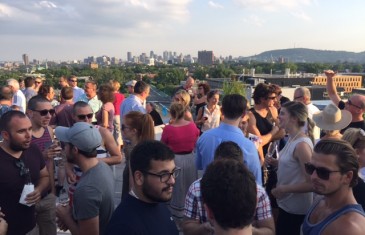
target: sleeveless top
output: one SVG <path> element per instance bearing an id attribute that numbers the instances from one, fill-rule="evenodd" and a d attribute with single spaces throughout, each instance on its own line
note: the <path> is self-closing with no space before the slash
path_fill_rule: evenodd
<path id="1" fill-rule="evenodd" d="M 42 136 L 38 138 L 32 135 L 32 139 L 31 142 L 37 145 L 41 152 L 42 152 L 52 144 L 52 139 L 50 134 L 48 128 L 44 128 L 44 132 Z"/>
<path id="2" fill-rule="evenodd" d="M 198 112 L 200 108 L 205 106 L 206 104 L 206 102 L 201 102 L 203 103 L 196 104 L 195 112 L 195 116 L 199 115 L 198 114 Z"/>
<path id="3" fill-rule="evenodd" d="M 256 125 L 261 135 L 265 135 L 269 133 L 272 130 L 273 126 L 273 121 L 269 119 L 272 119 L 272 115 L 269 109 L 266 117 L 262 117 L 259 113 L 258 114 L 254 108 L 251 108 L 250 110 L 255 117 L 256 121 Z M 263 146 L 263 151 L 264 155 L 266 155 L 269 144 L 269 143 Z"/>
<path id="4" fill-rule="evenodd" d="M 210 129 L 218 127 L 220 123 L 221 112 L 220 111 L 220 107 L 221 106 L 217 105 L 216 106 L 212 113 L 211 114 L 206 104 L 203 108 L 203 117 L 206 117 L 207 119 L 208 120 L 204 122 L 202 126 L 201 131 L 204 132 Z"/>
<path id="5" fill-rule="evenodd" d="M 313 144 L 309 137 L 301 137 L 292 141 L 288 141 L 284 147 L 279 153 L 280 159 L 279 157 L 278 169 L 277 173 L 278 179 L 277 185 L 294 185 L 298 183 L 302 183 L 306 181 L 305 173 L 301 170 L 301 164 L 298 159 L 294 158 L 293 154 L 296 147 L 300 142 L 306 142 L 313 150 Z M 307 211 L 312 204 L 313 196 L 311 192 L 306 193 L 288 193 L 282 198 L 276 200 L 280 208 L 289 213 L 294 214 L 301 215 L 305 215 Z"/>
<path id="6" fill-rule="evenodd" d="M 303 222 L 302 229 L 303 234 L 306 235 L 320 235 L 327 226 L 339 217 L 347 213 L 352 212 L 356 212 L 364 216 L 365 218 L 365 214 L 360 204 L 353 204 L 347 205 L 336 211 L 331 214 L 321 221 L 315 224 L 310 223 L 309 219 L 313 211 L 319 203 L 322 200 L 317 200 L 319 201 L 313 204 L 313 205 L 308 212 Z"/>

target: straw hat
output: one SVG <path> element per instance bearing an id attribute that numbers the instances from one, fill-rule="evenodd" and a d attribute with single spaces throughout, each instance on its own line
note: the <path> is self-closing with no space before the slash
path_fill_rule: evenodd
<path id="1" fill-rule="evenodd" d="M 313 115 L 313 120 L 319 128 L 323 129 L 324 130 L 340 130 L 348 126 L 352 120 L 352 116 L 350 112 L 346 110 L 341 110 L 336 106 L 332 103 L 330 103 L 325 107 L 323 111 L 320 112 Z"/>

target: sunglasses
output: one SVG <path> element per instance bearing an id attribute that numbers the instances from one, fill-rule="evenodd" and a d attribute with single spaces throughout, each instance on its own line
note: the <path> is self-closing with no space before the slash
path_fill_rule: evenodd
<path id="1" fill-rule="evenodd" d="M 313 164 L 309 163 L 305 163 L 305 170 L 308 175 L 312 175 L 315 170 L 317 175 L 320 179 L 324 180 L 328 180 L 330 176 L 331 173 L 338 172 L 342 172 L 340 171 L 332 171 L 326 168 L 322 167 L 315 167 Z"/>
<path id="2" fill-rule="evenodd" d="M 351 106 L 353 106 L 359 109 L 362 109 L 360 106 L 353 104 L 351 100 L 348 100 L 347 103 Z"/>
<path id="3" fill-rule="evenodd" d="M 35 81 L 35 84 L 41 84 L 43 82 L 37 81 Z"/>
<path id="4" fill-rule="evenodd" d="M 78 119 L 83 120 L 85 120 L 87 116 L 88 119 L 92 119 L 92 118 L 94 114 L 92 113 L 87 114 L 85 115 L 86 114 L 78 115 L 77 114 Z"/>
<path id="5" fill-rule="evenodd" d="M 304 97 L 302 96 L 298 96 L 293 98 L 295 99 L 293 100 L 296 100 Z"/>
<path id="6" fill-rule="evenodd" d="M 37 112 L 42 116 L 45 116 L 49 113 L 51 116 L 55 114 L 55 110 L 54 109 L 50 109 L 50 110 L 45 109 L 43 110 L 31 110 Z"/>
<path id="7" fill-rule="evenodd" d="M 29 168 L 26 167 L 24 161 L 20 159 L 15 162 L 16 168 L 17 166 L 20 170 L 20 176 L 25 176 L 23 175 L 29 174 Z"/>
<path id="8" fill-rule="evenodd" d="M 70 80 L 70 82 L 77 82 L 77 80 Z"/>

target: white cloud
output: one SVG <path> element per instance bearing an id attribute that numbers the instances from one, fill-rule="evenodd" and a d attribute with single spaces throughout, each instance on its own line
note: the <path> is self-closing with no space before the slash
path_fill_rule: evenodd
<path id="1" fill-rule="evenodd" d="M 233 0 L 235 3 L 244 8 L 261 9 L 267 11 L 275 11 L 299 8 L 303 6 L 308 6 L 316 2 L 316 0 Z"/>
<path id="2" fill-rule="evenodd" d="M 218 3 L 212 2 L 214 1 L 209 1 L 208 4 L 211 8 L 215 8 L 220 9 L 224 8 L 223 5 L 222 5 Z"/>
<path id="3" fill-rule="evenodd" d="M 291 14 L 292 15 L 297 18 L 307 21 L 310 21 L 308 22 L 312 21 L 312 18 L 304 12 L 302 11 L 295 11 L 291 12 Z"/>
<path id="4" fill-rule="evenodd" d="M 6 35 L 14 35 L 22 33 L 27 33 L 30 35 L 72 35 L 76 37 L 101 36 L 121 36 L 131 31 L 144 33 L 148 30 L 156 33 L 159 28 L 168 26 L 175 23 L 185 23 L 191 18 L 188 10 L 188 6 L 192 0 L 76 0 L 60 0 L 46 1 L 24 0 L 4 0 L 0 7 L 0 24 L 2 24 L 2 33 Z"/>
<path id="5" fill-rule="evenodd" d="M 243 19 L 244 22 L 255 26 L 258 27 L 262 27 L 265 23 L 266 21 L 263 19 L 255 15 L 251 15 Z"/>

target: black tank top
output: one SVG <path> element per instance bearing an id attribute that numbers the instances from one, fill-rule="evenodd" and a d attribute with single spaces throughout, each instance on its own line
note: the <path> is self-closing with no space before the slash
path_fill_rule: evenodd
<path id="1" fill-rule="evenodd" d="M 272 130 L 273 126 L 273 118 L 271 113 L 269 109 L 266 117 L 262 117 L 259 113 L 258 114 L 254 108 L 251 108 L 250 111 L 252 112 L 256 119 L 256 125 L 261 135 L 265 135 L 269 133 Z M 266 154 L 269 143 L 263 146 L 263 152 L 265 156 Z"/>

